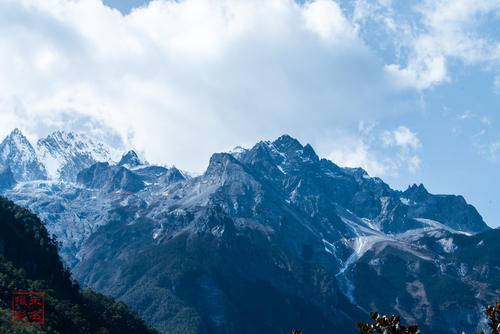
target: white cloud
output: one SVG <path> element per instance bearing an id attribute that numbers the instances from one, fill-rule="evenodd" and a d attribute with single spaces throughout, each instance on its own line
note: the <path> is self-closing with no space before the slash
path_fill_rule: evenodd
<path id="1" fill-rule="evenodd" d="M 370 145 L 361 138 L 351 138 L 344 136 L 341 140 L 337 141 L 337 145 L 330 153 L 327 158 L 339 165 L 345 167 L 360 167 L 364 169 L 372 176 L 397 175 L 397 167 L 394 161 L 388 158 L 383 158 L 376 153 Z"/>
<path id="2" fill-rule="evenodd" d="M 476 65 L 497 68 L 500 63 L 500 39 L 493 34 L 489 34 L 490 28 L 486 28 L 481 25 L 489 14 L 494 22 L 499 23 L 500 4 L 499 0 L 426 0 L 413 5 L 409 2 L 405 4 L 412 15 L 408 17 L 408 12 L 394 10 L 392 2 L 358 0 L 355 7 L 354 19 L 361 24 L 371 20 L 386 28 L 388 38 L 395 48 L 396 56 L 393 63 L 386 66 L 387 70 L 402 87 L 414 87 L 420 90 L 426 89 L 438 84 L 452 80 L 449 73 L 449 64 L 457 60 L 467 65 Z M 397 6 L 403 6 L 399 1 Z M 372 26 L 364 25 L 369 29 Z"/>
<path id="3" fill-rule="evenodd" d="M 387 71 L 392 75 L 401 86 L 406 86 L 415 87 L 420 90 L 423 89 L 428 88 L 434 84 L 443 82 L 448 80 L 446 66 L 446 58 L 442 55 L 427 55 L 423 57 L 417 54 L 416 58 L 409 60 L 407 66 L 403 68 L 401 65 L 391 64 L 386 66 Z"/>
<path id="4" fill-rule="evenodd" d="M 113 141 L 144 151 L 147 159 L 154 162 L 176 164 L 181 168 L 202 171 L 212 152 L 225 150 L 237 144 L 247 144 L 289 133 L 315 145 L 337 128 L 361 119 L 372 119 L 402 111 L 400 106 L 409 104 L 407 97 L 398 96 L 401 86 L 422 90 L 450 79 L 447 66 L 455 58 L 470 64 L 490 64 L 500 59 L 499 40 L 478 33 L 475 17 L 498 10 L 500 6 L 497 1 L 427 1 L 417 7 L 420 21 L 410 22 L 395 11 L 391 0 L 357 1 L 351 17 L 337 1 L 329 0 L 306 1 L 302 6 L 291 0 L 191 0 L 175 1 L 155 0 L 125 16 L 103 5 L 100 0 L 2 0 L 0 8 L 0 137 L 15 127 L 23 128 L 33 137 L 59 127 L 77 129 L 99 127 L 101 135 L 113 129 L 120 137 L 113 136 Z M 414 171 L 420 164 L 417 152 L 421 146 L 417 136 L 406 127 L 380 133 L 374 123 L 365 122 L 360 128 L 360 136 L 377 138 L 370 141 L 349 139 L 352 151 L 338 149 L 334 155 L 349 164 L 358 163 L 378 175 L 395 173 L 403 167 Z M 367 23 L 369 18 L 379 22 L 395 45 L 395 61 L 385 63 L 363 38 L 363 29 L 379 29 Z M 374 142 L 393 152 L 394 156 L 374 162 Z"/>
<path id="5" fill-rule="evenodd" d="M 420 148 L 420 141 L 415 133 L 414 133 L 408 128 L 404 126 L 399 126 L 396 130 L 390 131 L 385 131 L 382 136 L 382 142 L 387 146 L 398 146 L 405 150 L 410 148 L 416 150 Z"/>
<path id="6" fill-rule="evenodd" d="M 313 2 L 309 2 L 305 4 L 304 16 L 306 21 L 306 26 L 311 30 L 317 33 L 326 40 L 340 44 L 354 40 L 357 38 L 356 31 L 356 27 L 349 22 L 345 17 L 340 7 L 336 2 L 328 0 L 318 0 Z"/>
<path id="7" fill-rule="evenodd" d="M 411 173 L 415 173 L 420 167 L 421 164 L 421 160 L 419 156 L 417 155 L 413 155 L 409 157 L 408 162 L 408 168 Z"/>
<path id="8" fill-rule="evenodd" d="M 371 176 L 397 176 L 406 171 L 413 173 L 417 172 L 420 168 L 421 164 L 421 158 L 417 153 L 422 146 L 417 135 L 408 128 L 404 126 L 400 126 L 394 130 L 380 130 L 378 125 L 372 122 L 359 122 L 358 131 L 357 135 L 342 133 L 336 133 L 336 139 L 331 142 L 325 144 L 320 148 L 326 151 L 329 150 L 328 158 L 341 166 L 348 167 L 361 167 L 367 171 Z"/>
<path id="9" fill-rule="evenodd" d="M 293 134 L 305 141 L 314 142 L 317 134 L 377 111 L 390 109 L 391 85 L 387 80 L 383 64 L 357 35 L 357 27 L 346 18 L 336 1 L 320 0 L 300 5 L 291 0 L 216 0 L 152 1 L 148 6 L 136 9 L 126 16 L 105 6 L 98 0 L 2 0 L 0 7 L 0 135 L 5 135 L 15 125 L 37 135 L 59 126 L 75 127 L 78 122 L 67 122 L 67 115 L 80 115 L 117 132 L 126 143 L 144 151 L 148 160 L 163 163 L 174 163 L 183 168 L 201 171 L 205 167 L 211 152 L 229 149 L 232 145 L 276 137 L 285 132 Z"/>

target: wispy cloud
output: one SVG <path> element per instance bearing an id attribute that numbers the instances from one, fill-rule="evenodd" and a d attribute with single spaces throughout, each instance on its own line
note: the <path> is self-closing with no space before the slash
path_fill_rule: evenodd
<path id="1" fill-rule="evenodd" d="M 421 2 L 404 2 L 409 11 L 394 11 L 394 6 L 402 6 L 401 2 L 360 0 L 356 2 L 354 18 L 362 26 L 367 21 L 375 22 L 380 26 L 385 28 L 387 41 L 393 45 L 396 56 L 393 64 L 389 64 L 385 67 L 401 85 L 414 87 L 420 90 L 426 89 L 435 85 L 453 80 L 449 71 L 450 63 L 458 60 L 467 65 L 481 65 L 485 67 L 497 67 L 500 63 L 500 40 L 497 36 L 488 34 L 481 25 L 482 20 L 488 15 L 497 16 L 500 12 L 500 3 L 495 0 L 472 1 L 468 0 L 428 0 Z M 365 25 L 368 29 L 372 26 Z"/>
<path id="2" fill-rule="evenodd" d="M 337 144 L 333 149 L 329 155 L 328 158 L 337 164 L 344 167 L 360 167 L 364 169 L 372 176 L 396 175 L 398 173 L 396 165 L 392 159 L 380 156 L 373 148 L 370 142 L 364 138 L 354 137 L 349 137 L 345 135 L 341 139 L 337 140 Z"/>
<path id="3" fill-rule="evenodd" d="M 421 145 L 419 139 L 415 133 L 414 133 L 408 128 L 404 126 L 401 126 L 396 129 L 392 131 L 386 131 L 382 134 L 381 138 L 384 145 L 389 146 L 397 146 L 405 150 L 411 149 L 415 150 L 419 149 Z"/>
<path id="4" fill-rule="evenodd" d="M 421 159 L 418 153 L 422 147 L 420 140 L 417 135 L 405 126 L 400 126 L 392 130 L 382 130 L 379 125 L 371 122 L 359 122 L 358 133 L 354 134 L 341 133 L 337 139 L 330 144 L 333 148 L 328 156 L 333 161 L 342 166 L 351 167 L 363 167 L 371 176 L 396 176 L 405 170 L 414 173 L 420 169 L 421 163 Z"/>
<path id="5" fill-rule="evenodd" d="M 458 119 L 461 120 L 473 120 L 478 121 L 482 124 L 487 125 L 491 125 L 491 119 L 486 116 L 471 112 L 472 111 L 465 111 L 465 112 L 458 115 Z"/>

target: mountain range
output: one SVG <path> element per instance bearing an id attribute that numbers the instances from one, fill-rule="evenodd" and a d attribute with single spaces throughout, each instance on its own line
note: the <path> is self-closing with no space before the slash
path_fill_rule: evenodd
<path id="1" fill-rule="evenodd" d="M 343 168 L 328 160 L 319 158 L 313 148 L 285 135 L 273 141 L 261 141 L 251 148 L 213 154 L 206 172 L 194 178 L 174 167 L 170 168 L 148 164 L 130 150 L 120 158 L 116 151 L 81 134 L 55 132 L 33 146 L 17 128 L 0 145 L 0 194 L 40 215 L 47 229 L 61 243 L 60 252 L 65 263 L 80 282 L 128 303 L 151 325 L 164 333 L 287 333 L 292 328 L 303 328 L 305 333 L 357 333 L 355 322 L 369 319 L 369 311 L 401 314 L 406 323 L 418 323 L 423 333 L 452 333 L 471 332 L 485 327 L 484 306 L 500 299 L 500 230 L 488 227 L 476 209 L 461 196 L 430 194 L 423 185 L 413 185 L 404 191 L 394 190 L 379 178 L 371 177 L 361 168 Z"/>

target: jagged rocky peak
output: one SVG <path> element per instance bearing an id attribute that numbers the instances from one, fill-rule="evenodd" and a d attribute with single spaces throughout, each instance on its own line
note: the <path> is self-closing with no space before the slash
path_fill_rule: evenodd
<path id="1" fill-rule="evenodd" d="M 311 145 L 307 144 L 304 146 L 296 139 L 286 134 L 275 140 L 272 144 L 280 153 L 285 154 L 286 158 L 298 159 L 303 162 L 317 162 L 319 159 Z"/>
<path id="2" fill-rule="evenodd" d="M 11 133 L 10 132 L 9 137 L 17 137 L 22 138 L 26 139 L 25 138 L 22 132 L 19 128 L 14 128 L 16 129 L 13 129 Z"/>
<path id="3" fill-rule="evenodd" d="M 0 167 L 10 166 L 10 168 L 14 176 L 17 181 L 27 181 L 45 179 L 48 177 L 44 165 L 39 160 L 35 150 L 28 140 L 17 127 L 4 140 L 0 145 Z"/>
<path id="4" fill-rule="evenodd" d="M 30 143 L 28 140 L 18 128 L 15 128 L 4 140 L 2 144 L 3 148 L 1 158 L 6 159 L 8 154 L 13 153 L 13 150 L 8 149 L 22 149 L 25 147 L 33 149 Z M 24 153 L 29 153 L 28 151 Z"/>
<path id="5" fill-rule="evenodd" d="M 64 131 L 55 131 L 37 142 L 37 149 L 39 157 L 46 167 L 49 177 L 55 179 L 59 179 L 71 181 L 75 181 L 77 175 L 82 169 L 87 168 L 97 162 L 112 162 L 116 155 L 116 151 L 105 144 L 94 140 L 81 133 L 68 132 Z"/>
<path id="6" fill-rule="evenodd" d="M 172 183 L 186 180 L 185 176 L 175 167 L 171 167 L 166 173 L 159 177 L 159 182 L 166 185 L 166 184 L 170 184 Z"/>
<path id="7" fill-rule="evenodd" d="M 16 153 L 17 151 L 21 151 L 21 153 L 29 154 L 30 153 L 35 153 L 29 141 L 17 127 L 3 140 L 2 145 L 1 158 L 6 159 L 8 158 L 8 155 Z"/>
<path id="8" fill-rule="evenodd" d="M 204 174 L 205 176 L 216 175 L 220 175 L 227 172 L 228 168 L 231 169 L 231 165 L 235 165 L 239 165 L 238 161 L 231 154 L 227 153 L 216 153 L 211 156 L 208 167 Z"/>
<path id="9" fill-rule="evenodd" d="M 122 166 L 130 168 L 133 168 L 144 164 L 139 158 L 138 156 L 134 150 L 131 150 L 124 154 L 118 164 L 118 166 Z"/>
<path id="10" fill-rule="evenodd" d="M 422 184 L 418 185 L 414 184 L 403 192 L 400 200 L 405 204 L 409 206 L 409 215 L 420 218 L 428 219 L 439 222 L 455 230 L 471 233 L 477 233 L 489 229 L 481 216 L 474 207 L 466 202 L 463 196 L 451 195 L 438 195 L 430 194 Z"/>
<path id="11" fill-rule="evenodd" d="M 74 140 L 75 136 L 76 135 L 72 132 L 60 131 L 54 131 L 46 137 L 42 139 L 38 140 L 41 142 L 49 142 L 54 146 L 60 145 L 64 145 L 64 143 L 69 143 L 69 142 Z"/>
<path id="12" fill-rule="evenodd" d="M 244 154 L 240 160 L 246 164 L 267 174 L 272 178 L 283 176 L 290 172 L 296 172 L 308 167 L 319 162 L 319 159 L 312 147 L 308 144 L 304 146 L 296 139 L 288 135 L 284 135 L 273 141 L 262 141 L 258 143 L 250 150 Z"/>
<path id="13" fill-rule="evenodd" d="M 82 133 L 77 133 L 69 131 L 56 131 L 41 139 L 37 142 L 37 146 L 44 146 L 51 149 L 53 151 L 60 151 L 58 152 L 66 151 L 69 149 L 76 151 L 93 151 L 91 152 L 107 155 L 109 154 L 108 149 L 104 144 L 95 141 Z"/>
<path id="14" fill-rule="evenodd" d="M 407 190 L 403 193 L 405 197 L 414 201 L 420 202 L 426 200 L 429 196 L 430 195 L 426 188 L 425 188 L 423 184 L 419 184 L 419 185 L 414 184 L 411 186 L 409 186 Z"/>
<path id="15" fill-rule="evenodd" d="M 303 149 L 303 147 L 300 142 L 296 139 L 287 134 L 284 134 L 278 138 L 274 141 L 273 142 L 273 146 L 274 144 L 276 148 L 282 152 L 290 151 L 290 150 L 294 151 Z"/>

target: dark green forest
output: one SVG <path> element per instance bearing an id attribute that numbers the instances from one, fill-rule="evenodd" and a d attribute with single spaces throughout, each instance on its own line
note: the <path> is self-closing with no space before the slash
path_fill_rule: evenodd
<path id="1" fill-rule="evenodd" d="M 122 302 L 88 289 L 82 289 L 75 280 L 72 280 L 69 270 L 63 265 L 59 257 L 57 240 L 49 235 L 39 218 L 27 210 L 0 196 L 0 334 L 7 333 L 118 333 L 158 333 L 148 327 L 138 314 Z M 45 293 L 45 321 L 43 325 L 13 325 L 11 311 L 12 292 L 36 291 Z"/>

